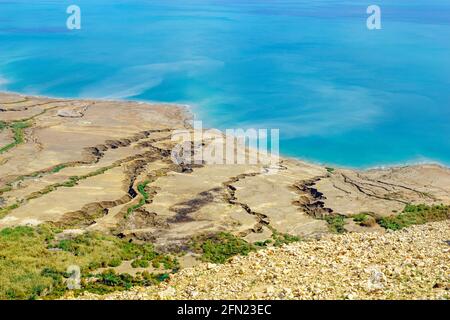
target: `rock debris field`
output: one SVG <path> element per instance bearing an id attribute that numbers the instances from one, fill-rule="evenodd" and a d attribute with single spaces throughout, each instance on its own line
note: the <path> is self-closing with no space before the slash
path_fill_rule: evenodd
<path id="1" fill-rule="evenodd" d="M 172 276 L 169 282 L 154 287 L 144 288 L 134 288 L 130 291 L 101 296 L 86 293 L 77 299 L 248 299 L 448 299 L 450 295 L 450 221 L 443 221 L 416 226 L 382 235 L 375 233 L 351 233 L 327 236 L 320 240 L 312 240 L 259 251 L 246 256 L 236 256 L 224 265 L 204 264 L 184 270 Z"/>

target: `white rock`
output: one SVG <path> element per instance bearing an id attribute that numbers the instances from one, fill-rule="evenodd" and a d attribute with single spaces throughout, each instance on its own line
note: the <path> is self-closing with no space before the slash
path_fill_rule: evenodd
<path id="1" fill-rule="evenodd" d="M 83 115 L 84 114 L 79 111 L 75 110 L 61 109 L 63 110 L 58 110 L 57 115 L 61 117 L 75 118 L 79 118 L 83 116 Z"/>
<path id="2" fill-rule="evenodd" d="M 370 291 L 380 290 L 384 289 L 386 281 L 386 277 L 383 272 L 382 272 L 378 269 L 374 267 L 373 267 L 368 271 L 370 271 L 370 275 L 367 281 L 367 286 Z"/>
<path id="3" fill-rule="evenodd" d="M 167 289 L 159 293 L 159 297 L 162 299 L 172 297 L 176 295 L 176 289 L 172 287 L 169 286 Z"/>
<path id="4" fill-rule="evenodd" d="M 213 263 L 208 263 L 207 266 L 208 271 L 209 270 L 214 269 L 218 266 L 217 265 Z"/>
<path id="5" fill-rule="evenodd" d="M 190 294 L 191 297 L 195 297 L 199 295 L 199 292 L 197 291 L 191 291 Z"/>
<path id="6" fill-rule="evenodd" d="M 276 289 L 272 286 L 268 286 L 266 289 L 266 293 L 270 295 L 274 294 L 275 290 Z"/>

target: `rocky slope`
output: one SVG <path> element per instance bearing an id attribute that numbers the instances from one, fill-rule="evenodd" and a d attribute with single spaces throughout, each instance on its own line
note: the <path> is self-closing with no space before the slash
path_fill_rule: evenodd
<path id="1" fill-rule="evenodd" d="M 78 299 L 253 299 L 450 299 L 450 221 L 444 221 L 417 226 L 383 235 L 371 233 L 354 233 L 330 236 L 325 239 L 308 241 L 260 251 L 245 257 L 236 257 L 224 265 L 204 264 L 185 270 L 172 276 L 169 282 L 156 287 L 142 288 L 135 288 L 127 292 L 119 292 L 104 296 L 85 294 Z"/>

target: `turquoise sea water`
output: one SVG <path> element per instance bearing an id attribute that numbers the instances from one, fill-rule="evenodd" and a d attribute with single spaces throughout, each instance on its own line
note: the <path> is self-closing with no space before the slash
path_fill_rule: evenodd
<path id="1" fill-rule="evenodd" d="M 349 0 L 345 1 L 329 0 L 138 0 L 123 1 L 89 0 L 0 1 L 0 89 L 24 93 L 65 97 L 86 97 L 164 101 L 191 105 L 198 119 L 203 120 L 205 126 L 222 128 L 280 128 L 280 147 L 283 154 L 324 163 L 361 167 L 433 160 L 450 165 L 450 1 L 446 0 Z M 372 4 L 380 5 L 382 12 L 382 30 L 369 31 L 366 27 L 366 8 Z M 73 31 L 66 29 L 66 7 L 76 3 L 82 10 L 82 29 Z"/>

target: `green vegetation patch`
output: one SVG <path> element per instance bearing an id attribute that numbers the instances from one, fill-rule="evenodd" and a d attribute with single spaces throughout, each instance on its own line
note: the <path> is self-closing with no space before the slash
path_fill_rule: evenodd
<path id="1" fill-rule="evenodd" d="M 133 212 L 146 204 L 149 198 L 149 194 L 147 193 L 145 189 L 150 182 L 151 181 L 145 181 L 137 186 L 138 191 L 141 196 L 141 198 L 138 204 L 131 206 L 133 207 L 128 208 L 126 218 L 130 216 Z"/>
<path id="2" fill-rule="evenodd" d="M 51 225 L 42 225 L 34 228 L 28 227 L 7 228 L 0 231 L 0 299 L 22 299 L 53 298 L 61 296 L 67 290 L 65 280 L 71 275 L 66 272 L 69 266 L 74 265 L 79 266 L 81 270 L 81 291 L 88 290 L 95 292 L 107 292 L 127 289 L 129 285 L 137 283 L 143 285 L 159 281 L 167 272 L 160 274 L 150 274 L 145 277 L 141 274 L 131 280 L 130 275 L 115 275 L 124 281 L 118 282 L 113 281 L 108 282 L 106 278 L 94 272 L 100 268 L 116 267 L 126 260 L 157 258 L 173 261 L 163 255 L 156 252 L 152 245 L 131 243 L 125 240 L 95 232 L 83 234 L 70 239 L 56 240 L 56 235 L 61 231 Z M 175 266 L 171 272 L 176 272 Z M 177 265 L 174 261 L 173 266 Z"/>
<path id="3" fill-rule="evenodd" d="M 250 252 L 266 248 L 269 246 L 281 247 L 282 245 L 300 241 L 299 237 L 279 232 L 273 228 L 269 227 L 272 232 L 272 239 L 268 239 L 264 241 L 259 241 L 252 244 L 239 237 L 226 232 L 222 232 L 211 235 L 203 235 L 193 238 L 190 244 L 190 247 L 193 251 L 201 254 L 203 261 L 215 263 L 224 263 L 232 257 L 238 255 L 248 255 Z"/>
<path id="4" fill-rule="evenodd" d="M 281 233 L 279 232 L 273 228 L 272 229 L 271 227 L 273 243 L 272 241 L 273 246 L 277 247 L 281 247 L 282 245 L 300 241 L 300 238 L 297 236 L 289 235 L 291 234 Z"/>
<path id="5" fill-rule="evenodd" d="M 60 165 L 58 165 L 54 167 L 51 171 L 51 173 L 57 173 L 67 167 L 66 165 L 62 164 Z"/>
<path id="6" fill-rule="evenodd" d="M 4 146 L 0 148 L 0 154 L 4 153 L 8 151 L 18 145 L 23 143 L 24 141 L 24 129 L 30 127 L 30 123 L 26 122 L 13 122 L 13 123 L 8 125 L 8 124 L 3 123 L 2 125 L 2 129 L 8 127 L 12 129 L 14 136 L 14 142 L 11 143 Z"/>
<path id="7" fill-rule="evenodd" d="M 150 264 L 149 263 L 147 260 L 143 259 L 137 259 L 133 261 L 131 265 L 134 268 L 148 268 Z"/>
<path id="8" fill-rule="evenodd" d="M 0 195 L 3 193 L 8 192 L 12 190 L 12 186 L 10 185 L 6 185 L 5 187 L 1 188 L 0 189 Z"/>
<path id="9" fill-rule="evenodd" d="M 327 167 L 324 169 L 326 169 L 328 173 L 332 173 L 336 170 L 335 169 L 331 167 Z"/>
<path id="10" fill-rule="evenodd" d="M 27 178 L 34 178 L 39 177 L 47 173 L 51 173 L 52 174 L 57 173 L 64 169 L 64 168 L 68 168 L 66 164 L 59 164 L 61 165 L 57 165 L 50 169 L 50 171 L 43 170 L 34 172 L 30 174 L 24 175 L 17 177 L 14 181 L 9 183 L 0 189 L 0 195 L 3 193 L 11 191 L 13 189 L 12 187 L 12 183 L 25 180 Z"/>
<path id="11" fill-rule="evenodd" d="M 20 205 L 19 203 L 15 203 L 13 204 L 3 208 L 0 208 L 0 218 L 2 218 L 8 214 L 11 211 L 18 208 Z"/>
<path id="12" fill-rule="evenodd" d="M 56 183 L 48 186 L 41 190 L 32 194 L 25 199 L 28 200 L 34 199 L 54 191 L 59 188 L 62 187 L 69 187 L 67 188 L 73 187 L 77 185 L 79 181 L 92 177 L 102 174 L 107 171 L 111 169 L 116 167 L 118 165 L 112 165 L 104 167 L 103 167 L 87 174 L 79 176 L 72 176 L 66 181 L 60 183 Z M 62 165 L 59 168 L 59 170 L 63 170 Z"/>
<path id="13" fill-rule="evenodd" d="M 166 270 L 175 270 L 175 271 L 179 269 L 179 263 L 177 259 L 166 255 L 155 255 L 157 256 L 151 258 L 147 258 L 147 260 L 151 261 L 153 267 L 155 268 L 159 268 L 163 267 Z M 145 256 L 144 259 L 146 258 Z"/>
<path id="14" fill-rule="evenodd" d="M 115 291 L 120 291 L 127 290 L 135 286 L 147 286 L 156 284 L 169 278 L 169 273 L 153 274 L 145 271 L 141 273 L 137 273 L 135 277 L 128 274 L 118 274 L 112 269 L 108 269 L 101 273 L 93 275 L 91 276 L 95 278 L 95 281 L 89 281 L 89 279 L 83 280 L 82 283 L 84 290 L 98 294 L 106 294 Z"/>
<path id="15" fill-rule="evenodd" d="M 450 218 L 450 206 L 442 205 L 436 205 L 430 206 L 423 204 L 418 205 L 414 205 L 408 204 L 404 209 L 402 213 L 395 215 L 389 217 L 381 218 L 377 221 L 379 225 L 387 229 L 394 230 L 399 230 L 403 228 L 411 226 L 411 225 L 424 224 L 428 222 L 438 221 L 442 221 Z"/>
<path id="16" fill-rule="evenodd" d="M 356 222 L 362 222 L 366 221 L 369 217 L 370 216 L 366 213 L 358 213 L 360 214 L 353 215 L 351 218 Z"/>
<path id="17" fill-rule="evenodd" d="M 268 240 L 254 242 L 254 244 L 256 247 L 265 248 L 269 246 L 269 245 L 273 243 L 274 242 L 270 239 L 266 239 Z"/>
<path id="18" fill-rule="evenodd" d="M 256 251 L 256 246 L 247 242 L 243 239 L 226 232 L 223 232 L 206 237 L 194 239 L 191 243 L 191 248 L 195 251 L 201 253 L 204 261 L 216 263 L 225 263 L 230 258 L 236 255 L 247 255 L 252 251 Z"/>
<path id="19" fill-rule="evenodd" d="M 350 217 L 355 222 L 361 226 L 367 227 L 371 227 L 375 225 L 376 225 L 376 220 L 372 215 L 374 214 L 370 213 L 367 213 L 364 212 L 357 214 Z"/>
<path id="20" fill-rule="evenodd" d="M 332 214 L 325 217 L 324 216 L 324 220 L 328 223 L 330 231 L 334 232 L 335 233 L 345 233 L 345 231 L 346 231 L 344 227 L 345 223 L 345 216 L 336 214 Z"/>

